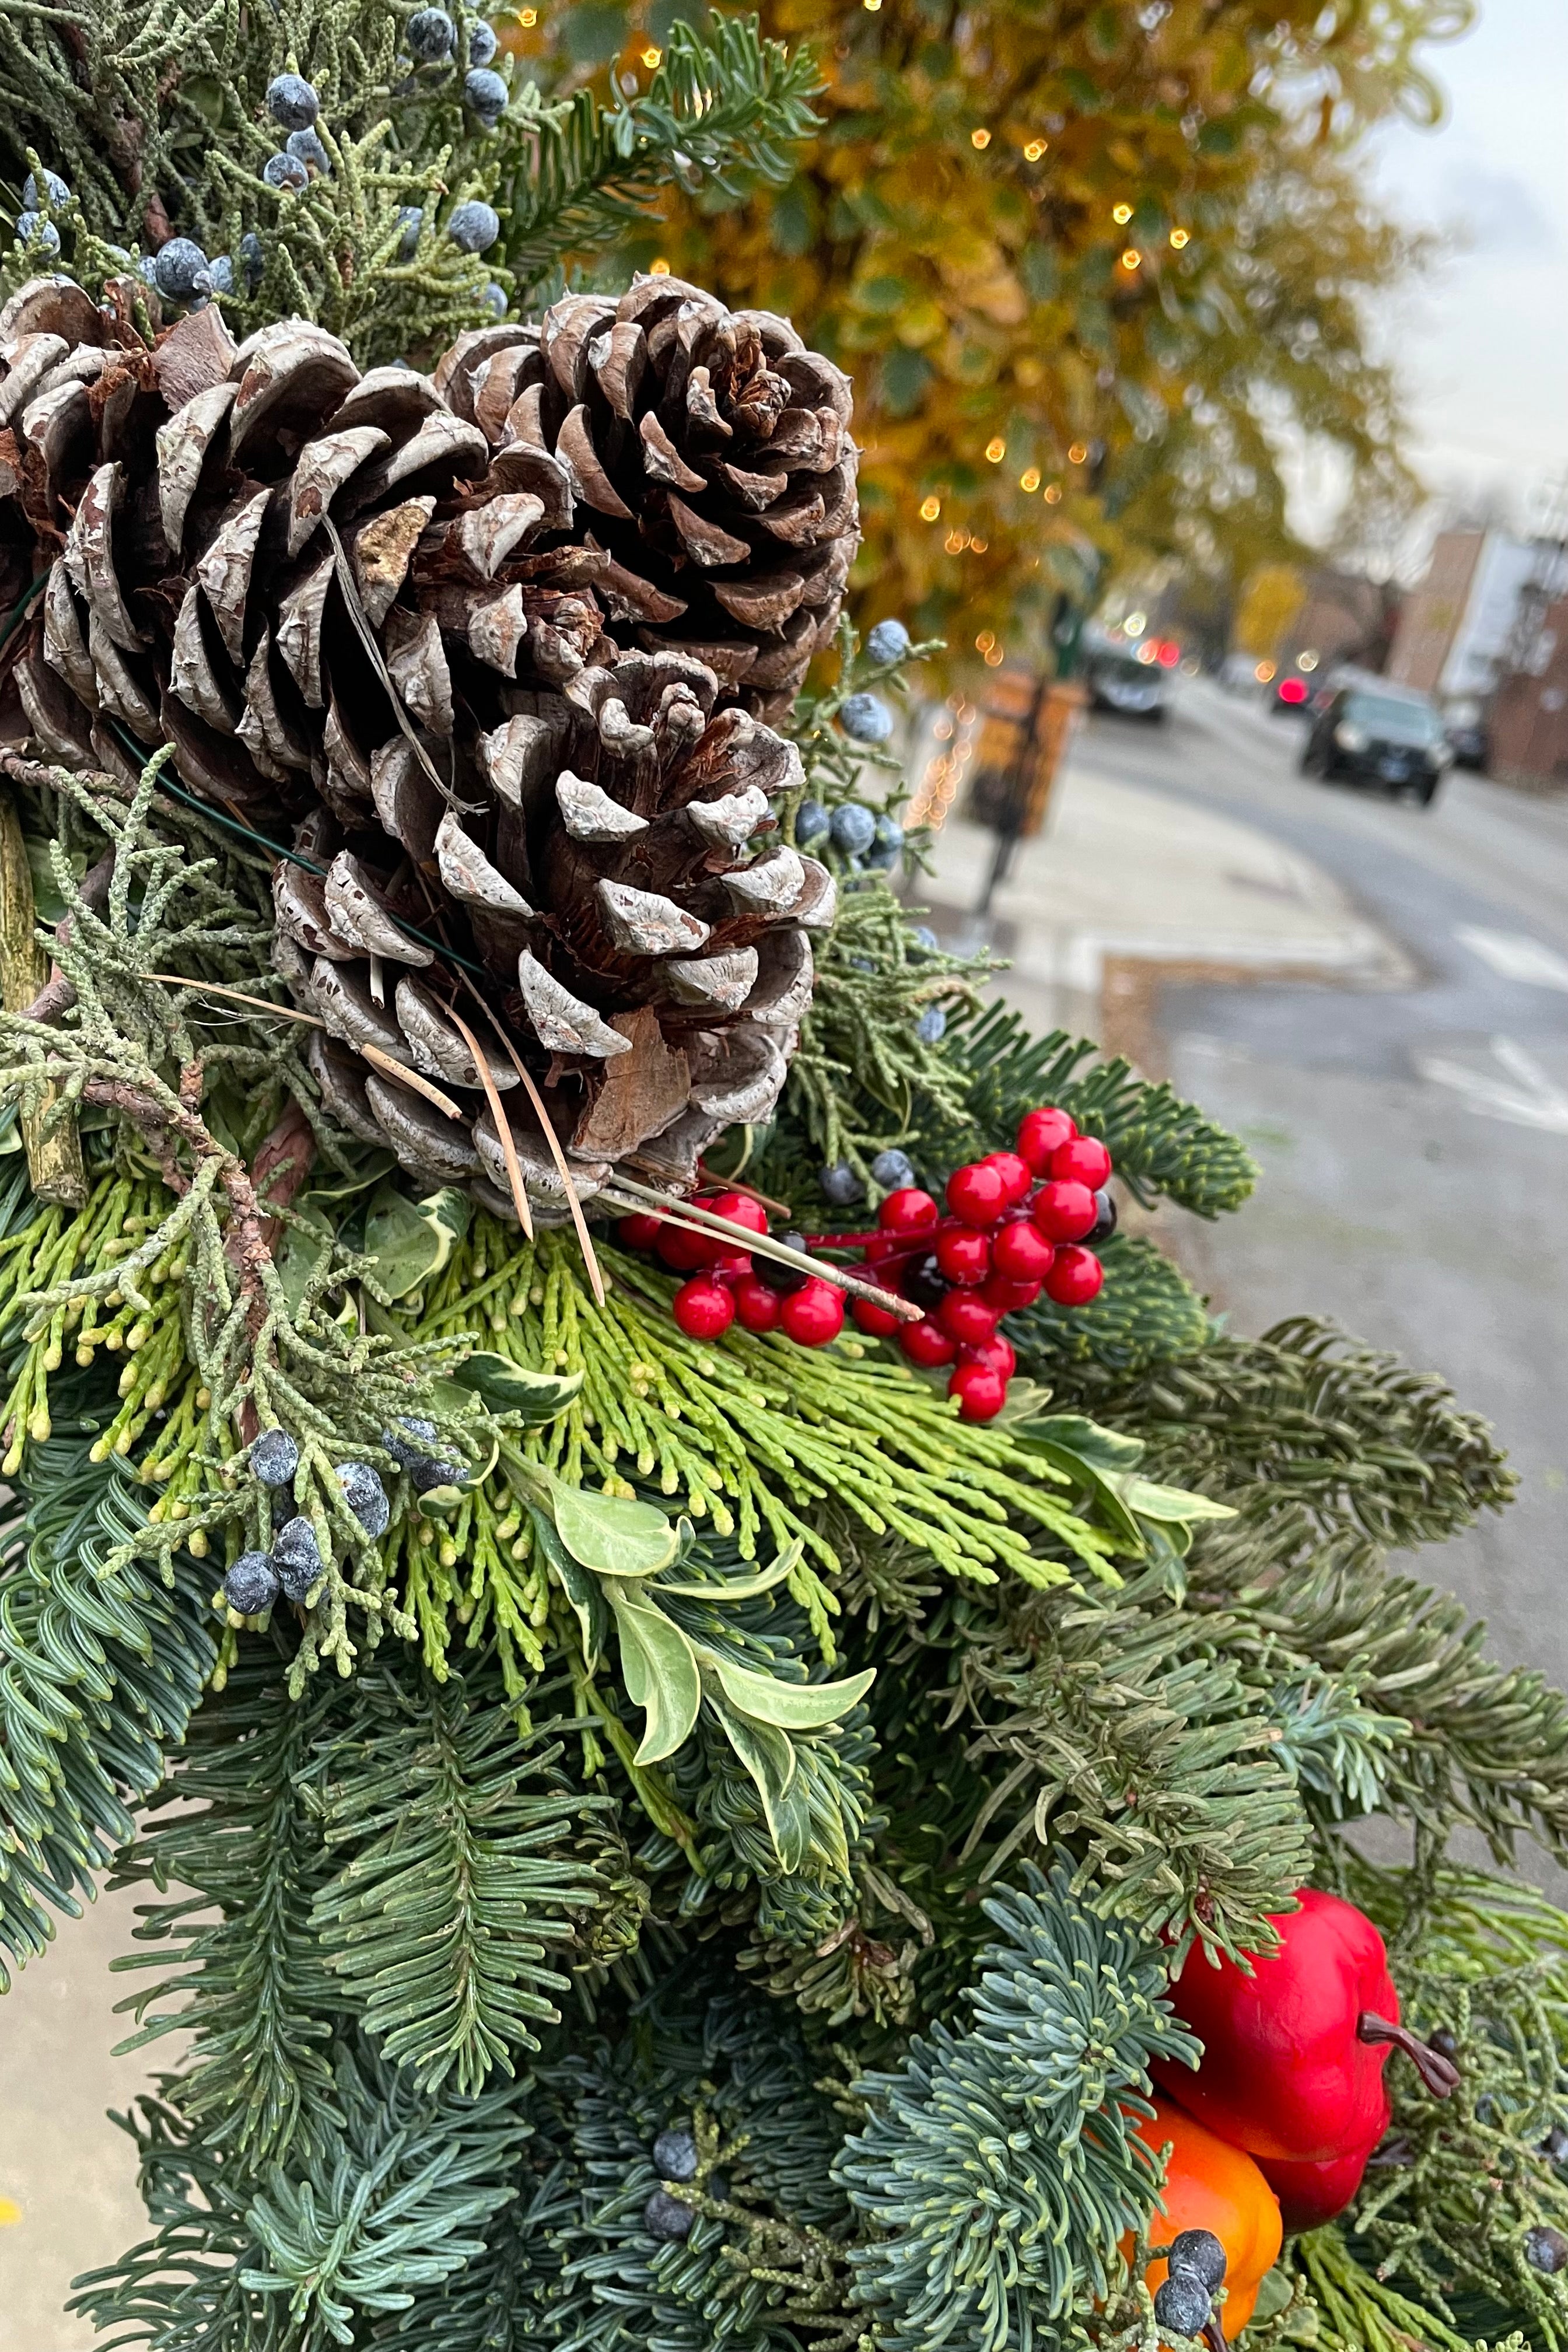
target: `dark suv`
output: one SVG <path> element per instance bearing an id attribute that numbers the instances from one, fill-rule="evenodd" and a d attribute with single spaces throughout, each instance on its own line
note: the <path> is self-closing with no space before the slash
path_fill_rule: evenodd
<path id="1" fill-rule="evenodd" d="M 1427 697 L 1375 676 L 1336 678 L 1313 708 L 1311 728 L 1299 761 L 1301 773 L 1357 782 L 1395 793 L 1405 792 L 1425 806 L 1432 802 L 1452 755 L 1438 710 Z"/>

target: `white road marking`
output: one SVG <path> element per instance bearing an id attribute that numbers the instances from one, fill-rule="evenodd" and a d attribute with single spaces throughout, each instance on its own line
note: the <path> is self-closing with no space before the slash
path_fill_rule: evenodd
<path id="1" fill-rule="evenodd" d="M 1497 931 L 1479 927 L 1463 926 L 1455 932 L 1458 940 L 1506 980 L 1568 992 L 1568 959 L 1526 934 Z"/>
<path id="2" fill-rule="evenodd" d="M 1415 1066 L 1422 1078 L 1461 1094 L 1472 1113 L 1568 1137 L 1568 1096 L 1521 1045 L 1504 1035 L 1491 1039 L 1491 1053 L 1512 1083 L 1508 1083 L 1442 1056 L 1415 1056 Z"/>

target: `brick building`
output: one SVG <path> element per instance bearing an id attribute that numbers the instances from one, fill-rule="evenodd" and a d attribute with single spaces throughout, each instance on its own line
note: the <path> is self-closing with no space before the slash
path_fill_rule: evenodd
<path id="1" fill-rule="evenodd" d="M 1490 707 L 1491 772 L 1499 780 L 1537 790 L 1568 787 L 1568 595 L 1546 604 L 1533 635 L 1526 667 L 1512 670 L 1498 685 Z"/>

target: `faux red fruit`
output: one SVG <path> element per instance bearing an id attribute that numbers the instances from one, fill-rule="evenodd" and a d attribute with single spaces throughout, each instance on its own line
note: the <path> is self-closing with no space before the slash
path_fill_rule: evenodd
<path id="1" fill-rule="evenodd" d="M 939 1205 L 930 1193 L 914 1187 L 902 1187 L 888 1194 L 880 1203 L 878 1213 L 878 1224 L 886 1233 L 895 1235 L 910 1235 L 934 1230 L 940 1220 Z"/>
<path id="2" fill-rule="evenodd" d="M 1071 1307 L 1086 1305 L 1097 1296 L 1103 1283 L 1103 1268 L 1100 1260 L 1088 1249 L 1075 1245 L 1065 1245 L 1058 1250 L 1054 1260 L 1042 1283 L 1046 1293 L 1057 1305 Z"/>
<path id="3" fill-rule="evenodd" d="M 985 1422 L 994 1418 L 1005 1402 L 1008 1378 L 1001 1371 L 977 1363 L 960 1363 L 948 1382 L 948 1394 L 959 1402 L 962 1418 L 973 1422 Z"/>
<path id="4" fill-rule="evenodd" d="M 1016 1141 L 1017 1152 L 1036 1176 L 1045 1176 L 1055 1150 L 1078 1134 L 1076 1124 L 1068 1114 L 1055 1108 L 1042 1108 L 1027 1112 L 1018 1127 Z"/>
<path id="5" fill-rule="evenodd" d="M 744 1328 L 755 1334 L 764 1334 L 778 1328 L 782 1303 L 779 1295 L 754 1276 L 754 1273 L 737 1281 L 732 1289 L 737 1317 Z"/>
<path id="6" fill-rule="evenodd" d="M 1104 1144 L 1096 1139 L 1079 1136 L 1058 1147 L 1052 1156 L 1049 1171 L 1052 1180 L 1075 1181 L 1084 1184 L 1092 1192 L 1097 1191 L 1108 1181 L 1112 1170 L 1111 1157 Z"/>
<path id="7" fill-rule="evenodd" d="M 782 1300 L 779 1327 L 800 1346 L 814 1347 L 825 1345 L 837 1337 L 843 1328 L 845 1310 L 843 1292 L 823 1280 L 814 1279 Z"/>
<path id="8" fill-rule="evenodd" d="M 971 1226 L 958 1225 L 938 1233 L 933 1251 L 939 1270 L 947 1281 L 959 1286 L 974 1286 L 983 1282 L 991 1270 L 993 1256 L 992 1242 L 987 1234 Z"/>
<path id="9" fill-rule="evenodd" d="M 1080 1181 L 1052 1179 L 1041 1185 L 1031 1204 L 1031 1216 L 1038 1232 L 1052 1244 L 1077 1242 L 1093 1229 L 1100 1212 L 1092 1191 Z"/>
<path id="10" fill-rule="evenodd" d="M 998 1318 L 996 1311 L 987 1306 L 973 1292 L 955 1289 L 950 1292 L 938 1307 L 935 1319 L 940 1328 L 959 1344 L 974 1344 L 994 1337 Z"/>
<path id="11" fill-rule="evenodd" d="M 670 1309 L 679 1328 L 689 1337 L 702 1340 L 717 1339 L 735 1318 L 736 1303 L 729 1288 L 710 1276 L 695 1276 L 676 1292 Z"/>
<path id="12" fill-rule="evenodd" d="M 894 1338 L 903 1327 L 899 1317 L 868 1299 L 856 1297 L 851 1302 L 850 1312 L 857 1328 L 868 1336 L 885 1339 Z"/>
<path id="13" fill-rule="evenodd" d="M 1447 2097 L 1459 2079 L 1451 2061 L 1401 2026 L 1398 1999 L 1379 1931 L 1360 1909 L 1332 1895 L 1307 1887 L 1299 1893 L 1300 1910 L 1271 1920 L 1280 1937 L 1275 1952 L 1251 1959 L 1251 1973 L 1227 1959 L 1214 1967 L 1195 1947 L 1173 1985 L 1173 2008 L 1203 2042 L 1205 2056 L 1196 2075 L 1157 2060 L 1152 2070 L 1162 2084 L 1209 2128 L 1258 2158 L 1318 2165 L 1373 2147 L 1388 2126 L 1390 2109 L 1384 2072 L 1394 2047 L 1411 2057 L 1432 2095 Z"/>
<path id="14" fill-rule="evenodd" d="M 1021 1216 L 1001 1225 L 991 1243 L 991 1256 L 994 1270 L 1007 1279 L 1018 1282 L 1041 1282 L 1054 1257 L 1054 1246 L 1039 1231 L 1030 1219 Z"/>
<path id="15" fill-rule="evenodd" d="M 1373 2150 L 1370 2147 L 1320 2163 L 1296 2162 L 1262 2158 L 1255 2159 L 1279 2200 L 1283 2224 L 1287 2233 L 1297 2234 L 1321 2226 L 1342 2213 L 1354 2201 Z"/>
<path id="16" fill-rule="evenodd" d="M 984 1230 L 996 1223 L 1003 1210 L 1009 1205 L 1007 1181 L 996 1166 L 984 1160 L 960 1168 L 949 1178 L 946 1189 L 947 1204 L 952 1214 L 965 1223 Z"/>
<path id="17" fill-rule="evenodd" d="M 997 1151 L 987 1155 L 980 1164 L 994 1169 L 1004 1181 L 1005 1205 L 1012 1206 L 1021 1202 L 1032 1189 L 1033 1172 L 1029 1165 L 1017 1152 Z"/>
<path id="18" fill-rule="evenodd" d="M 923 1319 L 918 1323 L 902 1325 L 900 1334 L 900 1346 L 908 1359 L 921 1369 L 934 1369 L 954 1361 L 957 1352 L 957 1343 L 933 1321 Z"/>

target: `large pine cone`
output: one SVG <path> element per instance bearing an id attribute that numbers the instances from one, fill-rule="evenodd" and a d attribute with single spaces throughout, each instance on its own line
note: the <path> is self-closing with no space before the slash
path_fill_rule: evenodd
<path id="1" fill-rule="evenodd" d="M 145 751 L 170 740 L 184 783 L 277 839 L 297 828 L 275 877 L 279 961 L 300 1003 L 321 1017 L 311 1062 L 331 1115 L 428 1181 L 462 1182 L 510 1214 L 509 1171 L 465 1023 L 505 1100 L 523 1181 L 545 1216 L 565 1215 L 564 1184 L 505 1046 L 509 1040 L 540 1083 L 580 1197 L 592 1197 L 619 1161 L 689 1181 L 699 1152 L 728 1124 L 770 1115 L 813 982 L 808 929 L 832 919 L 828 873 L 778 842 L 770 803 L 802 781 L 795 751 L 738 700 L 755 646 L 668 643 L 678 600 L 632 564 L 634 532 L 601 546 L 583 525 L 593 398 L 563 415 L 552 451 L 515 423 L 551 415 L 544 362 L 584 320 L 573 298 L 535 331 L 491 329 L 463 338 L 429 379 L 404 367 L 359 373 L 343 347 L 318 327 L 285 321 L 237 351 L 214 310 L 194 313 L 148 351 L 120 308 L 54 279 L 28 286 L 0 312 L 0 588 L 9 605 L 47 564 L 40 614 L 12 643 L 24 721 L 57 758 L 133 775 Z M 705 376 L 715 408 L 756 407 L 755 449 L 791 412 L 770 352 L 804 384 L 840 383 L 776 321 L 731 320 L 709 299 L 661 279 L 644 281 L 647 387 Z M 655 554 L 671 502 L 645 491 Z M 813 637 L 837 607 L 835 584 L 811 624 Z M 823 402 L 818 456 L 838 408 Z"/>
<path id="2" fill-rule="evenodd" d="M 435 372 L 451 406 L 502 450 L 532 446 L 563 461 L 597 535 L 622 569 L 606 599 L 613 614 L 636 624 L 639 644 L 689 649 L 764 716 L 787 709 L 813 655 L 830 636 L 859 534 L 849 381 L 772 313 L 729 313 L 715 298 L 677 278 L 646 276 L 621 298 L 572 295 L 547 312 L 541 330 L 503 326 L 462 338 Z"/>

